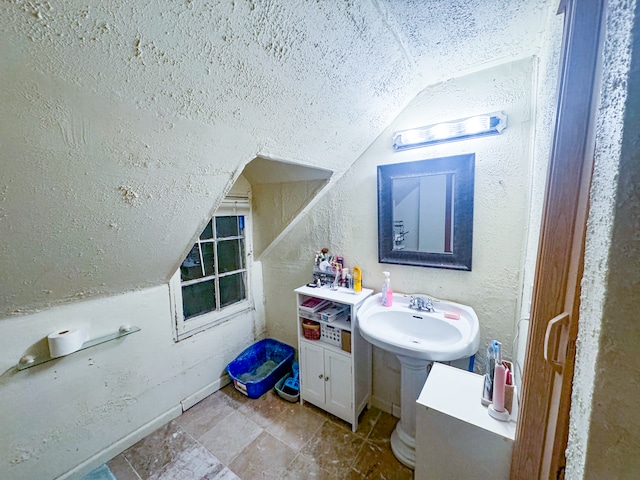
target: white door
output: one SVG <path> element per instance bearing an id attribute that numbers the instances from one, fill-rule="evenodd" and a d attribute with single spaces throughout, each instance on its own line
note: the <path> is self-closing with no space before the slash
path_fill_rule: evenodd
<path id="1" fill-rule="evenodd" d="M 325 403 L 325 386 L 324 363 L 324 348 L 301 340 L 299 356 L 301 389 L 303 400 L 311 402 L 322 407 Z"/>
<path id="2" fill-rule="evenodd" d="M 351 357 L 329 350 L 325 350 L 324 370 L 325 374 L 326 398 L 327 410 L 331 413 L 344 419 L 351 418 L 352 412 L 352 382 Z"/>

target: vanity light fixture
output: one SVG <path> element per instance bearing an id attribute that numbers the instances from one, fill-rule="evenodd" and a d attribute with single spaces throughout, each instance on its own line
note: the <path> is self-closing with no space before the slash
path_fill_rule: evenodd
<path id="1" fill-rule="evenodd" d="M 507 115 L 501 112 L 496 112 L 492 113 L 479 115 L 453 121 L 440 123 L 422 127 L 400 131 L 395 133 L 393 139 L 393 149 L 397 151 L 451 141 L 483 136 L 500 134 L 507 127 Z"/>

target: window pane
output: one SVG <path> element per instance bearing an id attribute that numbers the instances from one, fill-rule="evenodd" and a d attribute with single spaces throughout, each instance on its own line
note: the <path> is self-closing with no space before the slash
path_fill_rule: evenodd
<path id="1" fill-rule="evenodd" d="M 242 269 L 244 268 L 244 240 L 240 239 L 235 240 L 218 241 L 218 264 L 219 274 Z"/>
<path id="2" fill-rule="evenodd" d="M 193 247 L 185 259 L 182 263 L 180 268 L 181 272 L 181 280 L 184 281 L 200 278 L 203 276 L 202 271 L 202 267 L 199 252 L 198 246 L 196 243 Z"/>
<path id="3" fill-rule="evenodd" d="M 214 281 L 211 280 L 183 287 L 182 286 L 183 310 L 185 320 L 204 313 L 210 312 L 215 310 L 215 288 Z"/>
<path id="4" fill-rule="evenodd" d="M 220 278 L 220 298 L 221 308 L 243 300 L 245 299 L 245 271 L 237 274 L 234 274 Z"/>
<path id="5" fill-rule="evenodd" d="M 210 276 L 215 274 L 214 248 L 214 244 L 209 242 L 207 243 L 202 243 L 201 246 L 204 265 L 205 272 L 205 276 Z"/>
<path id="6" fill-rule="evenodd" d="M 200 237 L 201 240 L 212 239 L 213 237 L 213 232 L 212 221 L 210 221 L 205 228 L 201 234 Z"/>
<path id="7" fill-rule="evenodd" d="M 235 236 L 239 236 L 243 235 L 244 225 L 243 217 L 233 216 L 221 216 L 219 217 L 215 217 L 216 223 L 216 238 L 222 238 Z M 243 220 L 239 223 L 239 218 Z"/>

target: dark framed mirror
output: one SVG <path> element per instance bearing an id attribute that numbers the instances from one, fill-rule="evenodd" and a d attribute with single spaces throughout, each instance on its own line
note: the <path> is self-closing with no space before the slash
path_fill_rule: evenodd
<path id="1" fill-rule="evenodd" d="M 377 166 L 378 190 L 378 246 L 379 262 L 471 271 L 472 254 L 475 154 L 462 155 Z"/>

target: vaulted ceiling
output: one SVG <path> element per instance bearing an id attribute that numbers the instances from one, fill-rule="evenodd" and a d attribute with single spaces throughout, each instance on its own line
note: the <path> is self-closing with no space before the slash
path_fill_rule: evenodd
<path id="1" fill-rule="evenodd" d="M 93 0 L 62 2 L 12 0 L 0 4 L 0 213 L 0 317 L 89 296 L 114 294 L 166 282 L 204 222 L 248 162 L 260 155 L 334 172 L 345 172 L 410 100 L 428 85 L 537 53 L 556 0 L 337 0 L 292 2 L 283 0 L 159 1 Z"/>

